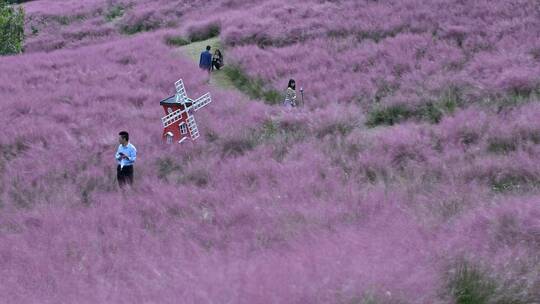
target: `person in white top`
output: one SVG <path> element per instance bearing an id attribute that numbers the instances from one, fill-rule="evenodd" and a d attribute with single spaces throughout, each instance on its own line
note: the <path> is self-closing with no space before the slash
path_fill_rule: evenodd
<path id="1" fill-rule="evenodd" d="M 119 134 L 119 142 L 120 144 L 115 155 L 115 158 L 117 162 L 117 179 L 120 187 L 124 186 L 124 185 L 133 183 L 134 169 L 134 165 L 136 158 L 137 151 L 134 145 L 129 142 L 129 134 L 125 131 L 121 131 Z"/>

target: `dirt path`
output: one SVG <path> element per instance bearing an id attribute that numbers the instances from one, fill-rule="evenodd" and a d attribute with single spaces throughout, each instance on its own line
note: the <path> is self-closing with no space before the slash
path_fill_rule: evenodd
<path id="1" fill-rule="evenodd" d="M 205 48 L 209 44 L 212 48 L 212 53 L 218 47 L 224 54 L 225 60 L 225 64 L 227 54 L 223 50 L 222 45 L 218 37 L 214 37 L 207 40 L 195 42 L 189 44 L 178 48 L 181 53 L 187 56 L 191 59 L 198 64 L 200 54 Z M 222 71 L 213 71 L 211 77 L 210 84 L 223 89 L 236 90 L 236 89 L 231 80 L 227 77 L 225 73 L 221 70 Z"/>

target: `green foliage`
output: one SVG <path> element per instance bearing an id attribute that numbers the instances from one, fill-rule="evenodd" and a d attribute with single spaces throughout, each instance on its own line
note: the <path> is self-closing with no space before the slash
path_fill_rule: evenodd
<path id="1" fill-rule="evenodd" d="M 439 123 L 443 116 L 449 113 L 453 113 L 455 109 L 463 104 L 460 88 L 452 87 L 448 87 L 440 96 L 437 100 L 426 102 L 420 106 L 413 108 L 403 104 L 388 106 L 383 106 L 377 105 L 370 112 L 366 124 L 369 127 L 374 127 L 380 125 L 392 125 L 413 118 L 434 123 Z M 383 97 L 389 95 L 393 90 L 389 84 L 382 84 L 376 94 L 375 101 L 379 101 Z"/>
<path id="2" fill-rule="evenodd" d="M 439 123 L 443 116 L 443 111 L 439 107 L 432 103 L 427 103 L 422 106 L 417 110 L 415 114 L 420 118 L 424 120 L 428 121 L 432 123 Z"/>
<path id="3" fill-rule="evenodd" d="M 497 137 L 493 138 L 488 139 L 488 151 L 492 153 L 497 153 L 504 154 L 515 151 L 517 148 L 517 139 L 513 138 L 502 138 Z"/>
<path id="4" fill-rule="evenodd" d="M 380 125 L 393 125 L 409 118 L 413 116 L 415 113 L 403 105 L 393 105 L 395 106 L 383 107 L 377 108 L 370 112 L 366 123 L 368 127 L 374 127 Z"/>
<path id="5" fill-rule="evenodd" d="M 452 294 L 457 304 L 482 304 L 487 303 L 495 292 L 496 288 L 495 282 L 478 269 L 464 262 L 459 265 L 450 280 L 449 285 Z"/>
<path id="6" fill-rule="evenodd" d="M 280 92 L 272 88 L 265 86 L 262 80 L 258 79 L 253 79 L 248 76 L 240 67 L 234 65 L 230 65 L 223 68 L 223 70 L 226 75 L 232 82 L 237 89 L 243 92 L 253 99 L 261 99 L 268 104 L 275 105 L 280 103 L 282 97 Z"/>
<path id="7" fill-rule="evenodd" d="M 460 89 L 459 89 L 455 87 L 451 87 L 444 92 L 443 93 L 440 98 L 439 103 L 440 104 L 442 109 L 446 112 L 453 113 L 457 107 L 459 107 L 463 102 L 462 95 Z"/>
<path id="8" fill-rule="evenodd" d="M 0 0 L 0 55 L 4 55 L 21 53 L 23 51 L 24 31 L 24 11 L 21 6 L 16 9 L 11 6 L 4 0 Z"/>
<path id="9" fill-rule="evenodd" d="M 530 287 L 522 282 L 509 281 L 497 276 L 491 275 L 477 266 L 472 265 L 466 261 L 461 261 L 448 278 L 448 287 L 453 298 L 456 304 L 482 304 L 486 303 L 495 304 L 517 304 L 534 303 L 533 296 L 528 292 Z"/>
<path id="10" fill-rule="evenodd" d="M 119 5 L 113 5 L 109 7 L 107 13 L 105 14 L 105 18 L 108 22 L 112 21 L 117 18 L 122 17 L 124 13 L 126 8 L 121 4 L 117 4 Z"/>
<path id="11" fill-rule="evenodd" d="M 500 176 L 493 177 L 490 179 L 491 189 L 496 192 L 506 192 L 520 189 L 520 188 L 528 186 L 532 186 L 536 182 L 534 180 L 530 180 L 525 176 L 517 174 L 508 173 Z"/>
<path id="12" fill-rule="evenodd" d="M 137 34 L 135 33 L 150 31 L 159 28 L 160 26 L 159 22 L 141 21 L 133 24 L 131 24 L 125 25 L 121 27 L 121 31 L 125 34 L 130 35 Z"/>
<path id="13" fill-rule="evenodd" d="M 185 45 L 190 44 L 190 41 L 181 36 L 172 36 L 166 38 L 166 44 L 170 46 L 181 46 Z"/>

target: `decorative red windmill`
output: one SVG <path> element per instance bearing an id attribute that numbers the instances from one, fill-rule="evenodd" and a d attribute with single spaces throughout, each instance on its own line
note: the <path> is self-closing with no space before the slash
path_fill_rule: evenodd
<path id="1" fill-rule="evenodd" d="M 193 100 L 187 97 L 182 79 L 175 82 L 176 94 L 160 101 L 160 105 L 162 105 L 165 111 L 166 116 L 162 117 L 163 128 L 163 139 L 168 143 L 176 142 L 180 143 L 189 137 L 193 140 L 198 138 L 199 134 L 193 114 L 193 112 L 197 111 L 211 102 L 211 96 L 208 92 L 195 100 Z"/>

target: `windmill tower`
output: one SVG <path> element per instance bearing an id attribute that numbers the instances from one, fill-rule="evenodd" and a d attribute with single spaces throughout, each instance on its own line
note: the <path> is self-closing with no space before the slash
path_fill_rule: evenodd
<path id="1" fill-rule="evenodd" d="M 187 97 L 182 79 L 175 82 L 176 94 L 160 101 L 160 105 L 164 108 L 166 116 L 162 117 L 163 131 L 163 139 L 168 143 L 176 142 L 180 143 L 187 139 L 188 137 L 194 140 L 198 138 L 199 134 L 193 113 L 197 111 L 211 102 L 211 96 L 208 92 L 195 100 L 193 100 Z"/>

